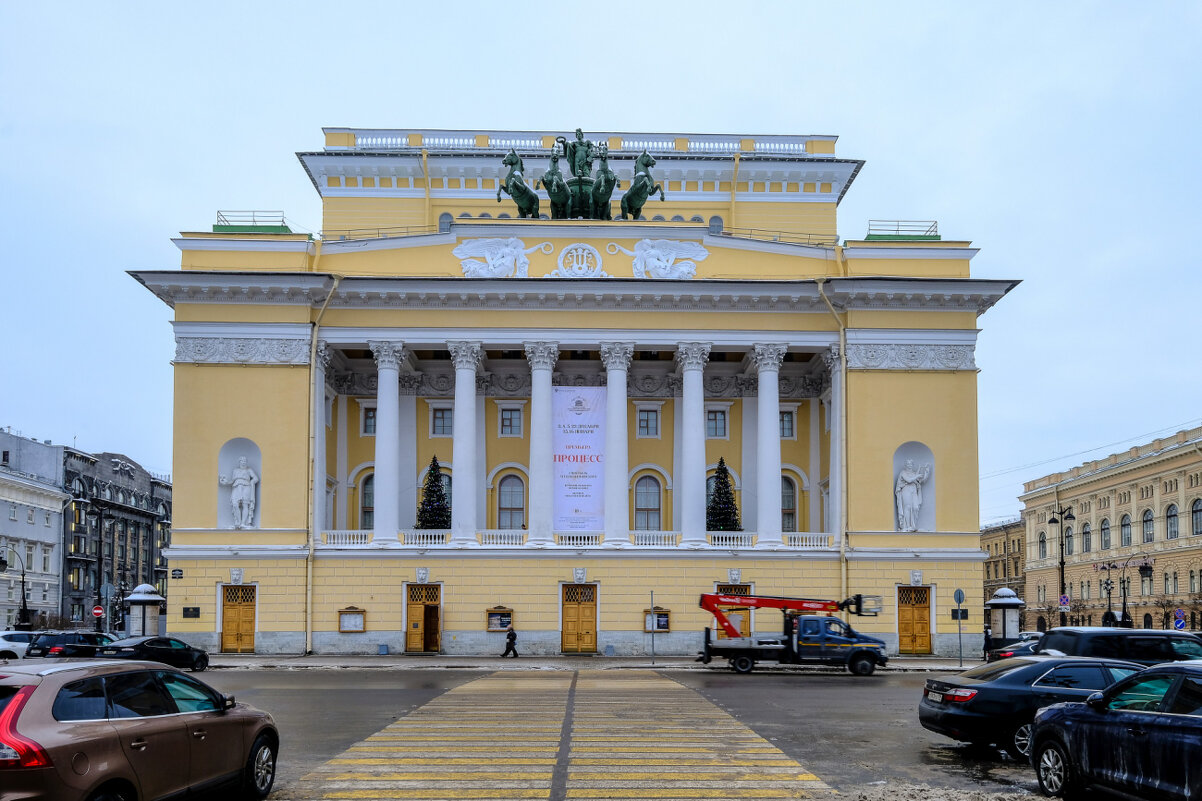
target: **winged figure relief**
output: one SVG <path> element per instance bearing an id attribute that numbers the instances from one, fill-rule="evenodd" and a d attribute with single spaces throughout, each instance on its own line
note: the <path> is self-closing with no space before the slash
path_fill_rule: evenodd
<path id="1" fill-rule="evenodd" d="M 464 276 L 470 278 L 487 278 L 528 277 L 529 262 L 526 255 L 540 249 L 545 253 L 552 253 L 553 247 L 548 241 L 527 249 L 520 239 L 514 237 L 465 240 L 452 251 L 454 256 L 460 259 Z"/>
<path id="2" fill-rule="evenodd" d="M 633 252 L 615 243 L 608 243 L 607 250 L 611 255 L 621 252 L 634 257 L 632 265 L 634 278 L 679 279 L 693 278 L 696 273 L 696 262 L 703 260 L 708 256 L 708 252 L 701 244 L 694 242 L 667 240 L 653 240 L 645 239 L 636 243 Z"/>

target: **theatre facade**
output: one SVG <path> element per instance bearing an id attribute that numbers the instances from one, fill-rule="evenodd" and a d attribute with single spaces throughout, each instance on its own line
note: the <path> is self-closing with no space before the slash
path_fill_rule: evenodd
<path id="1" fill-rule="evenodd" d="M 297 154 L 323 205 L 321 235 L 294 233 L 279 214 L 220 213 L 212 230 L 181 233 L 182 268 L 132 274 L 175 312 L 175 457 L 168 628 L 196 645 L 223 652 L 501 654 L 508 624 L 517 629 L 519 653 L 692 654 L 712 618 L 697 607 L 703 592 L 839 599 L 857 593 L 882 596 L 883 614 L 853 621 L 857 628 L 885 639 L 894 653 L 956 653 L 955 589 L 981 598 L 977 439 L 977 319 L 1017 283 L 970 277 L 971 243 L 942 239 L 932 223 L 872 222 L 863 238 L 841 238 L 835 212 L 864 162 L 835 155 L 835 137 L 330 128 L 322 150 Z M 709 530 L 706 508 L 720 460 L 730 472 L 740 530 Z M 423 489 L 436 458 L 450 507 L 449 526 L 417 528 Z M 780 631 L 779 612 L 748 611 L 738 617 L 744 633 Z"/>

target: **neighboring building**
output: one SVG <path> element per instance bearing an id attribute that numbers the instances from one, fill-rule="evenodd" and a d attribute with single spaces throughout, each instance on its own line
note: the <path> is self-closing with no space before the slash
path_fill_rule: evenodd
<path id="1" fill-rule="evenodd" d="M 1196 428 L 1026 483 L 1021 497 L 1026 541 L 1026 581 L 1027 621 L 1042 627 L 1059 624 L 1061 545 L 1063 549 L 1064 592 L 1070 604 L 1065 619 L 1085 625 L 1102 625 L 1108 612 L 1121 619 L 1124 589 L 1129 620 L 1135 627 L 1170 628 L 1180 612 L 1184 627 L 1194 630 L 1202 627 L 1202 428 Z M 1056 514 L 1063 507 L 1069 514 Z"/>
<path id="2" fill-rule="evenodd" d="M 167 625 L 194 644 L 216 651 L 500 653 L 506 623 L 515 623 L 523 653 L 645 653 L 655 626 L 657 653 L 693 654 L 710 619 L 697 606 L 701 592 L 841 598 L 857 592 L 884 597 L 884 613 L 855 625 L 886 640 L 894 652 L 955 654 L 954 590 L 983 594 L 978 517 L 976 342 L 980 316 L 1017 283 L 970 278 L 971 243 L 942 240 L 933 224 L 871 223 L 863 239 L 840 241 L 835 211 L 864 162 L 835 156 L 835 137 L 603 133 L 567 142 L 558 177 L 550 168 L 554 132 L 326 129 L 326 149 L 298 155 L 323 203 L 323 235 L 293 234 L 281 217 L 220 215 L 212 231 L 181 234 L 182 269 L 132 274 L 175 311 L 175 523 Z M 720 457 L 730 468 L 743 531 L 706 531 L 707 490 Z M 437 455 L 451 499 L 450 530 L 414 529 L 425 471 Z M 628 192 L 663 186 L 637 220 L 601 219 Z M 533 216 L 581 214 L 591 219 L 517 219 L 511 193 L 527 203 L 543 180 L 553 188 Z M 780 631 L 777 613 L 742 614 L 746 631 Z M 589 198 L 613 177 L 621 183 L 606 206 Z"/>
<path id="3" fill-rule="evenodd" d="M 171 484 L 169 477 L 154 475 L 120 453 L 89 454 L 72 448 L 64 449 L 63 485 L 72 499 L 62 529 L 66 554 L 61 613 L 75 626 L 94 626 L 93 607 L 99 605 L 106 609 L 102 627 L 115 630 L 122 626 L 120 607 L 125 596 L 141 583 L 153 584 L 163 596 L 168 589 L 165 550 L 170 544 Z"/>
<path id="4" fill-rule="evenodd" d="M 983 564 L 984 572 L 983 601 L 987 603 L 998 589 L 1007 588 L 1014 590 L 1021 597 L 1025 589 L 1023 566 L 1024 559 L 1023 544 L 1025 537 L 1025 524 L 1022 517 L 981 528 L 981 548 L 987 556 Z"/>
<path id="5" fill-rule="evenodd" d="M 63 447 L 0 430 L 0 557 L 9 562 L 8 572 L 0 575 L 0 627 L 11 628 L 18 624 L 21 607 L 21 573 L 24 568 L 26 602 L 32 626 L 44 626 L 50 618 L 57 616 L 61 597 L 62 550 L 61 541 L 63 508 L 68 496 L 62 491 Z"/>

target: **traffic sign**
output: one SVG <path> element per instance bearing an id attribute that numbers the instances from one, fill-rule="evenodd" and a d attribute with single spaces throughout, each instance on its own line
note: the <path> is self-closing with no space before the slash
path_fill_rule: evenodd
<path id="1" fill-rule="evenodd" d="M 1182 608 L 1177 608 L 1174 613 L 1174 617 L 1179 620 L 1183 620 L 1185 617 L 1185 610 L 1181 609 Z"/>
<path id="2" fill-rule="evenodd" d="M 1059 598 L 1059 604 L 1061 607 L 1065 607 L 1069 606 L 1070 602 L 1070 597 L 1066 594 L 1062 594 Z"/>
<path id="3" fill-rule="evenodd" d="M 103 606 L 97 605 L 92 608 L 92 615 L 97 618 L 100 618 L 104 616 L 104 611 Z"/>
<path id="4" fill-rule="evenodd" d="M 962 589 L 957 588 L 954 593 L 954 599 L 957 604 L 962 604 L 965 599 L 965 594 Z"/>
<path id="5" fill-rule="evenodd" d="M 1185 630 L 1185 619 L 1178 619 L 1174 620 L 1174 628 L 1177 630 Z"/>

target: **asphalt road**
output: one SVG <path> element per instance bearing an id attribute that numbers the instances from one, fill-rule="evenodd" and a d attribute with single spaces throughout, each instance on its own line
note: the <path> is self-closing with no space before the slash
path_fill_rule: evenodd
<path id="1" fill-rule="evenodd" d="M 662 675 L 699 693 L 842 792 L 900 784 L 992 792 L 1035 790 L 1034 773 L 997 752 L 967 747 L 920 728 L 915 707 L 928 674 L 887 673 L 865 678 L 839 673 L 759 673 L 743 676 L 716 669 L 712 671 L 665 671 Z M 285 789 L 317 766 L 454 687 L 489 674 L 485 671 L 435 669 L 402 671 L 318 670 L 211 671 L 202 677 L 217 688 L 274 714 L 282 735 L 278 788 Z"/>

